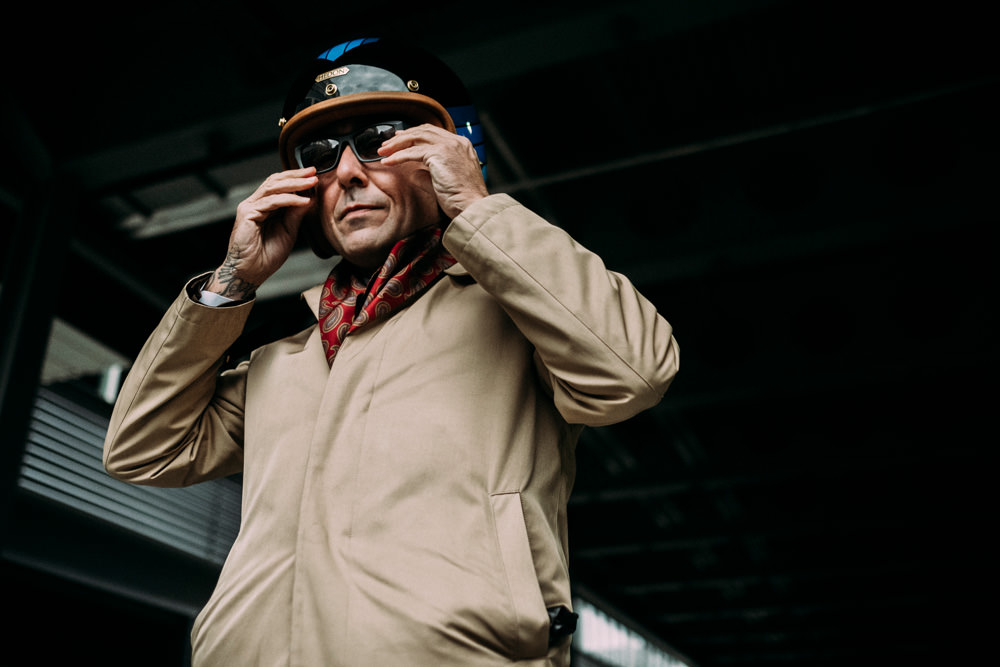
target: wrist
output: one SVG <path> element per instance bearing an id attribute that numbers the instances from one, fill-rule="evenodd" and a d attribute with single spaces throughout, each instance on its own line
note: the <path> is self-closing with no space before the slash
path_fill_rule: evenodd
<path id="1" fill-rule="evenodd" d="M 470 207 L 489 196 L 489 192 L 468 192 L 459 197 L 456 197 L 447 203 L 447 209 L 445 209 L 445 213 L 448 219 L 453 219 L 461 214 Z"/>
<path id="2" fill-rule="evenodd" d="M 227 298 L 231 300 L 244 301 L 253 299 L 257 289 L 262 281 L 247 279 L 238 274 L 234 267 L 228 261 L 213 272 L 201 289 Z"/>

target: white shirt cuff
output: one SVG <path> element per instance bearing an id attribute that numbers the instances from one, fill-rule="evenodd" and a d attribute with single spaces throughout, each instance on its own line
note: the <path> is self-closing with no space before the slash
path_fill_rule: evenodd
<path id="1" fill-rule="evenodd" d="M 216 293 L 204 290 L 200 290 L 199 302 L 204 305 L 211 306 L 222 306 L 233 302 L 234 300 Z"/>

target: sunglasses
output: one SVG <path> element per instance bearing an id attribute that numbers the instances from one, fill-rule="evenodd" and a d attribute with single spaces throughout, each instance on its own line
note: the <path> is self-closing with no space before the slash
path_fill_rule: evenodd
<path id="1" fill-rule="evenodd" d="M 377 150 L 398 131 L 408 128 L 409 124 L 402 121 L 384 121 L 356 130 L 348 134 L 336 137 L 315 139 L 296 147 L 295 156 L 299 167 L 315 167 L 318 174 L 333 170 L 338 164 L 345 145 L 349 145 L 360 162 L 372 162 L 382 160 Z"/>

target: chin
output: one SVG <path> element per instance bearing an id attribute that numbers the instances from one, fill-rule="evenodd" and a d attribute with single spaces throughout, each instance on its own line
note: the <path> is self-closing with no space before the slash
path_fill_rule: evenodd
<path id="1" fill-rule="evenodd" d="M 361 246 L 345 247 L 340 254 L 344 260 L 351 264 L 360 268 L 369 269 L 374 269 L 380 266 L 388 255 L 394 244 L 393 242 L 382 244 L 369 244 Z"/>

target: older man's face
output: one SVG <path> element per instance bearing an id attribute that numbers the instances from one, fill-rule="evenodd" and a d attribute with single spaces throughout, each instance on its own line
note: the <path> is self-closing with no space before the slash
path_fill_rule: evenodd
<path id="1" fill-rule="evenodd" d="M 336 168 L 319 175 L 317 190 L 320 219 L 325 236 L 339 255 L 352 264 L 365 269 L 374 269 L 382 263 L 396 242 L 422 228 L 436 224 L 441 217 L 429 172 L 417 163 L 388 167 L 379 162 L 360 162 L 351 149 L 345 147 Z M 345 133 L 352 129 L 348 124 L 330 129 L 334 134 Z"/>

